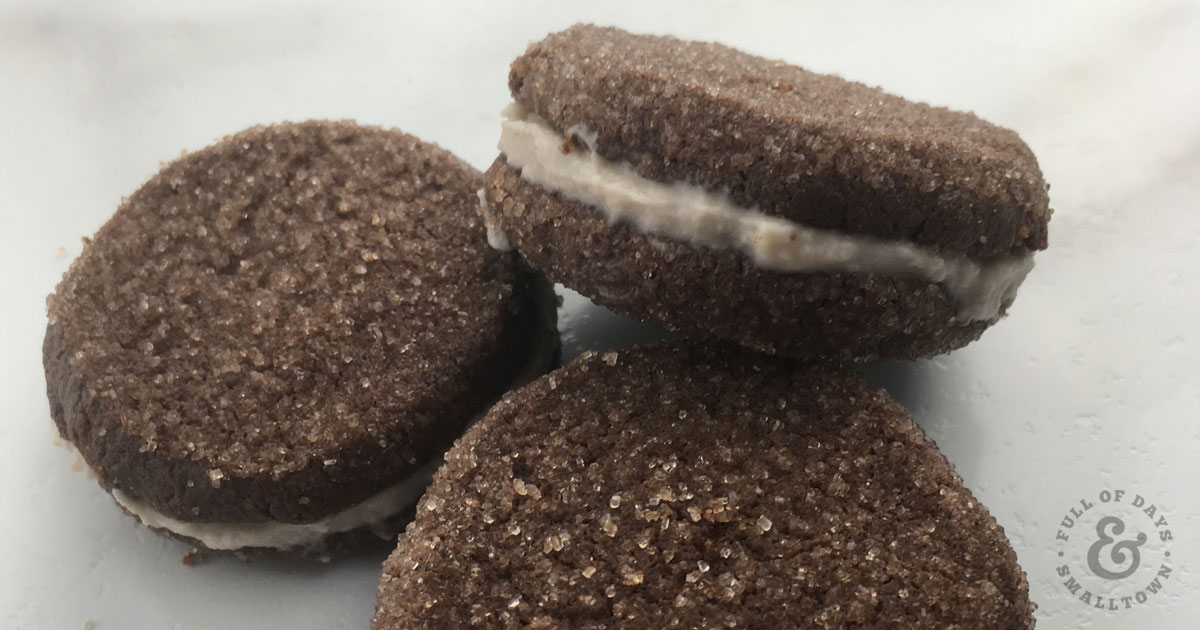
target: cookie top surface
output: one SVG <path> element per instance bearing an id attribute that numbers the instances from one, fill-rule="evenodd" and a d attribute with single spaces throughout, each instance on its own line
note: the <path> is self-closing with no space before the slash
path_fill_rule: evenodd
<path id="1" fill-rule="evenodd" d="M 618 29 L 577 25 L 534 44 L 512 64 L 509 82 L 514 99 L 562 134 L 594 133 L 595 150 L 607 159 L 629 163 L 639 175 L 659 182 L 686 182 L 729 194 L 736 203 L 815 227 L 913 242 L 984 258 L 1047 246 L 1048 193 L 1035 157 L 1017 134 L 968 114 L 915 103 L 868 86 L 744 53 L 721 45 L 630 34 Z"/>
<path id="2" fill-rule="evenodd" d="M 677 342 L 616 353 L 590 354 L 506 397 L 451 450 L 400 545 L 385 566 L 374 625 L 375 629 L 456 627 L 556 629 L 706 627 L 771 628 L 811 627 L 1032 628 L 1026 580 L 1001 529 L 903 409 L 857 377 L 843 373 L 806 370 L 740 351 Z"/>
<path id="3" fill-rule="evenodd" d="M 517 275 L 511 258 L 489 249 L 476 208 L 480 174 L 444 150 L 403 133 L 344 122 L 309 122 L 252 128 L 168 164 L 124 202 L 92 240 L 48 300 L 47 372 L 53 390 L 52 405 L 71 405 L 63 430 L 94 467 L 103 465 L 117 433 L 137 448 L 114 466 L 138 457 L 182 461 L 208 474 L 215 487 L 242 478 L 277 479 L 313 467 L 310 486 L 353 475 L 353 468 L 414 468 L 437 446 L 422 443 L 451 423 L 462 423 L 478 409 L 456 410 L 454 400 L 468 399 L 481 382 L 501 376 L 482 373 L 488 354 L 496 349 L 511 311 Z M 128 471 L 122 485 L 142 483 Z M 445 410 L 458 411 L 463 418 L 445 418 Z"/>

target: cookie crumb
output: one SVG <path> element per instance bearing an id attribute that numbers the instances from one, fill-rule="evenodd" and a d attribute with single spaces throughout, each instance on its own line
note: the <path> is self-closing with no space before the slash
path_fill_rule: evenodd
<path id="1" fill-rule="evenodd" d="M 182 557 L 182 564 L 189 567 L 194 566 L 200 563 L 204 560 L 204 554 L 197 548 L 193 547 Z"/>

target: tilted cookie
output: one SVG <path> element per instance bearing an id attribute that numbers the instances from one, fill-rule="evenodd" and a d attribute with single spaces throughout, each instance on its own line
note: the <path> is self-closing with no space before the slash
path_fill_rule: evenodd
<path id="1" fill-rule="evenodd" d="M 629 34 L 616 29 L 579 25 L 535 43 L 512 64 L 509 83 L 515 103 L 505 110 L 499 157 L 487 173 L 486 206 L 493 245 L 513 248 L 555 280 L 618 312 L 683 330 L 733 340 L 764 351 L 806 357 L 844 359 L 929 356 L 967 345 L 1004 314 L 1033 263 L 1033 252 L 1047 247 L 1048 195 L 1035 157 L 1015 133 L 968 114 L 912 102 L 870 87 L 712 44 Z"/>

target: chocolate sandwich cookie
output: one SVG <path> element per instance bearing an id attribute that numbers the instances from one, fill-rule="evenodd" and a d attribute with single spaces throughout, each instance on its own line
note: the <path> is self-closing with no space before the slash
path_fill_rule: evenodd
<path id="1" fill-rule="evenodd" d="M 700 628 L 780 629 L 784 628 L 1029 629 L 1034 625 L 1026 578 L 1002 529 L 965 487 L 951 466 L 900 406 L 852 374 L 800 367 L 731 346 L 716 348 L 674 342 L 615 353 L 589 354 L 505 397 L 449 452 L 400 544 L 385 564 L 373 626 L 377 630 L 464 628 L 534 628 L 545 630 Z"/>
<path id="2" fill-rule="evenodd" d="M 126 200 L 85 248 L 48 300 L 49 321 L 44 343 L 44 364 L 53 422 L 122 508 L 156 531 L 211 550 L 243 552 L 258 549 L 327 554 L 331 545 L 393 534 L 398 520 L 416 502 L 445 451 L 466 425 L 514 382 L 543 373 L 557 350 L 553 294 L 544 278 L 488 246 L 476 206 L 482 175 L 452 155 L 404 133 L 345 122 L 310 122 L 252 128 L 170 163 Z"/>
<path id="3" fill-rule="evenodd" d="M 930 356 L 964 346 L 1004 314 L 1033 263 L 1033 252 L 1047 247 L 1048 195 L 1036 159 L 1017 134 L 968 114 L 912 102 L 877 89 L 711 44 L 629 34 L 616 29 L 579 25 L 535 43 L 513 63 L 508 81 L 515 102 L 505 110 L 499 157 L 485 176 L 491 240 L 496 247 L 511 246 L 555 280 L 620 313 L 692 332 L 733 340 L 767 352 L 831 359 Z"/>

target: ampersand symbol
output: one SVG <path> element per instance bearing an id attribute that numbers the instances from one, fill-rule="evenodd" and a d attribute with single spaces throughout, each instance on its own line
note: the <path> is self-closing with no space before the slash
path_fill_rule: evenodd
<path id="1" fill-rule="evenodd" d="M 1114 537 L 1122 534 L 1127 529 L 1122 519 L 1114 516 L 1106 516 L 1099 521 L 1096 528 L 1098 539 L 1088 550 L 1087 559 L 1088 566 L 1093 573 L 1099 577 L 1111 580 L 1119 580 L 1131 576 L 1140 566 L 1140 547 L 1146 543 L 1147 535 L 1140 532 L 1135 539 L 1117 541 Z M 1109 557 L 1114 565 L 1115 570 L 1110 570 L 1101 564 L 1101 553 L 1110 546 Z M 1111 528 L 1111 534 L 1107 531 Z"/>

